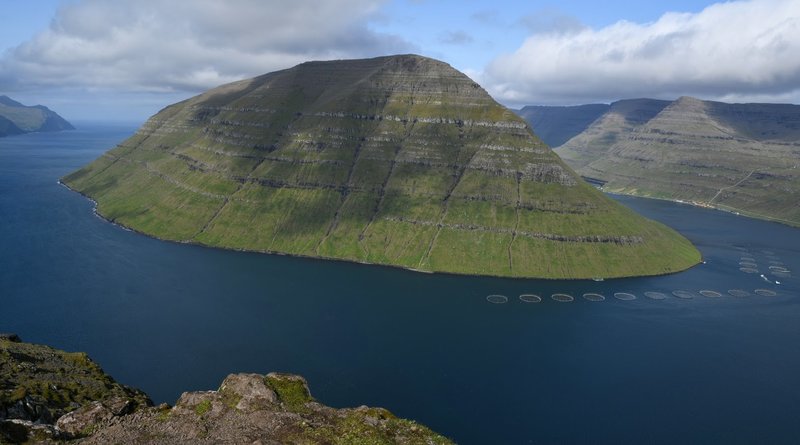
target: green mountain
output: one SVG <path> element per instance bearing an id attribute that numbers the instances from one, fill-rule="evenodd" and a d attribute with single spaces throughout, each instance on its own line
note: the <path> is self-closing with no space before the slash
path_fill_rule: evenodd
<path id="1" fill-rule="evenodd" d="M 646 99 L 618 102 L 583 131 L 555 150 L 565 161 L 582 175 L 607 181 L 604 190 L 620 193 L 690 202 L 697 205 L 714 207 L 800 227 L 800 110 L 800 106 L 781 104 L 730 104 L 683 97 L 671 103 Z M 635 113 L 615 108 L 626 103 L 638 103 Z"/>
<path id="2" fill-rule="evenodd" d="M 445 63 L 412 54 L 361 60 L 313 62 L 220 87 L 168 107 L 151 118 L 134 136 L 62 181 L 70 187 L 97 200 L 97 212 L 112 221 L 159 238 L 241 250 L 272 252 L 398 266 L 425 271 L 521 277 L 578 278 L 661 274 L 685 269 L 697 263 L 701 256 L 688 241 L 669 228 L 643 218 L 584 183 L 536 136 L 522 119 L 493 100 L 478 84 Z"/>
<path id="3" fill-rule="evenodd" d="M 67 130 L 75 129 L 72 125 L 56 113 L 41 105 L 31 106 L 26 106 L 4 95 L 0 95 L 0 137 L 35 132 L 43 132 Z"/>

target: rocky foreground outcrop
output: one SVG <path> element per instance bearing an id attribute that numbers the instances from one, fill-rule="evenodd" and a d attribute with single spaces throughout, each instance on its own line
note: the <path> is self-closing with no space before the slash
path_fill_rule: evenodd
<path id="1" fill-rule="evenodd" d="M 365 407 L 349 409 L 334 409 L 318 403 L 311 396 L 307 383 L 302 377 L 289 374 L 230 374 L 216 391 L 185 392 L 173 407 L 166 404 L 154 406 L 143 392 L 116 383 L 83 353 L 68 353 L 45 346 L 23 343 L 13 334 L 0 334 L 0 443 L 171 444 L 451 444 L 449 440 L 412 421 L 398 418 L 385 409 Z"/>

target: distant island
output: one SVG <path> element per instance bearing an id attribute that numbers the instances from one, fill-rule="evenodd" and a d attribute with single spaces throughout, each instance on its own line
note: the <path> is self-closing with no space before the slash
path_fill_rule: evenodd
<path id="1" fill-rule="evenodd" d="M 536 106 L 525 107 L 518 112 L 572 168 L 607 191 L 684 202 L 700 206 L 712 207 L 800 227 L 800 106 L 787 104 L 730 104 L 683 97 L 673 101 L 646 99 L 623 100 L 609 104 L 596 104 L 568 107 Z"/>
<path id="2" fill-rule="evenodd" d="M 16 135 L 34 132 L 50 132 L 66 130 L 72 130 L 75 128 L 71 124 L 56 113 L 46 107 L 41 105 L 31 106 L 26 106 L 4 95 L 0 95 L 0 137 Z"/>
<path id="3" fill-rule="evenodd" d="M 15 334 L 0 334 L 0 443 L 72 443 L 93 444 L 122 443 L 181 443 L 204 444 L 229 443 L 265 443 L 342 444 L 346 443 L 444 445 L 453 444 L 450 440 L 413 421 L 398 418 L 384 408 L 365 407 L 336 409 L 320 404 L 312 397 L 305 379 L 300 376 L 280 373 L 261 374 L 230 374 L 216 391 L 184 392 L 174 407 L 166 404 L 155 406 L 144 392 L 117 383 L 84 353 L 62 351 L 43 345 L 25 343 Z"/>
<path id="4" fill-rule="evenodd" d="M 97 201 L 97 213 L 116 223 L 159 238 L 239 250 L 279 253 L 389 265 L 424 271 L 517 277 L 582 278 L 667 274 L 688 268 L 700 262 L 700 254 L 689 241 L 664 225 L 645 219 L 585 183 L 533 134 L 525 121 L 492 99 L 477 83 L 443 62 L 412 54 L 369 59 L 303 63 L 293 68 L 225 85 L 168 107 L 149 119 L 135 135 L 87 166 L 63 178 L 63 183 Z"/>

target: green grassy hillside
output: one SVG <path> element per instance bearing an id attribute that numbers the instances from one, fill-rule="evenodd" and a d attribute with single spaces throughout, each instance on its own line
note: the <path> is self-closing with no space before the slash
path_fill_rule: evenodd
<path id="1" fill-rule="evenodd" d="M 583 175 L 608 181 L 603 190 L 657 198 L 686 201 L 698 205 L 716 207 L 800 227 L 800 106 L 776 104 L 729 104 L 705 101 L 684 97 L 670 104 L 658 113 L 645 120 L 628 121 L 608 113 L 594 122 L 591 126 L 555 151 Z"/>
<path id="2" fill-rule="evenodd" d="M 524 121 L 494 101 L 477 83 L 442 62 L 411 55 L 360 60 L 315 62 L 220 87 L 156 113 L 136 134 L 91 164 L 63 178 L 66 185 L 97 200 L 99 213 L 108 219 L 159 238 L 226 248 L 340 259 L 430 271 L 520 277 L 577 278 L 661 274 L 685 269 L 699 262 L 700 254 L 688 241 L 669 228 L 643 218 L 585 184 L 533 134 Z"/>

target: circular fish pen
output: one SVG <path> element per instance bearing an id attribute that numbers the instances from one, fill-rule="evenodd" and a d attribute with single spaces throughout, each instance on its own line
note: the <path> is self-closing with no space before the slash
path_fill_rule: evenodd
<path id="1" fill-rule="evenodd" d="M 496 304 L 503 304 L 508 302 L 508 298 L 507 297 L 503 295 L 494 294 L 486 297 L 486 300 L 491 303 Z"/>
<path id="2" fill-rule="evenodd" d="M 762 296 L 769 297 L 773 297 L 777 295 L 777 292 L 767 289 L 755 289 L 754 291 L 757 295 Z"/>
<path id="3" fill-rule="evenodd" d="M 718 292 L 711 290 L 700 290 L 699 293 L 703 296 L 710 298 L 718 298 L 722 297 L 722 294 Z"/>
<path id="4" fill-rule="evenodd" d="M 691 292 L 683 290 L 676 290 L 678 291 L 673 291 L 672 294 L 676 297 L 683 299 L 693 299 L 695 295 Z"/>
<path id="5" fill-rule="evenodd" d="M 542 301 L 541 297 L 537 295 L 533 294 L 522 294 L 518 297 L 522 302 L 529 303 L 538 303 Z"/>
<path id="6" fill-rule="evenodd" d="M 750 267 L 740 267 L 739 270 L 746 273 L 757 273 L 759 272 L 758 269 Z"/>
<path id="7" fill-rule="evenodd" d="M 616 292 L 618 293 L 614 293 L 614 297 L 620 300 L 627 301 L 635 300 L 636 298 L 635 294 L 624 292 Z"/>
<path id="8" fill-rule="evenodd" d="M 602 295 L 597 293 L 584 293 L 582 297 L 588 301 L 597 302 L 606 300 L 604 299 L 606 298 Z"/>
<path id="9" fill-rule="evenodd" d="M 739 289 L 734 289 L 726 291 L 732 296 L 735 297 L 745 297 L 750 296 L 750 293 L 747 291 Z"/>
<path id="10" fill-rule="evenodd" d="M 551 294 L 551 299 L 558 302 L 570 302 L 574 301 L 574 299 L 571 295 L 562 293 Z"/>
<path id="11" fill-rule="evenodd" d="M 655 300 L 663 300 L 667 298 L 667 295 L 661 292 L 649 291 L 643 293 L 648 298 Z"/>

